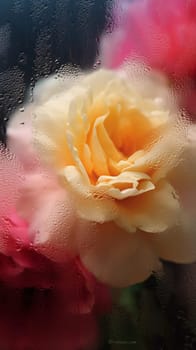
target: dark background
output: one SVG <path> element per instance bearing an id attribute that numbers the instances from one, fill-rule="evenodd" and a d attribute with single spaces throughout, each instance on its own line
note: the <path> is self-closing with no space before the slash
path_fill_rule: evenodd
<path id="1" fill-rule="evenodd" d="M 92 66 L 98 53 L 98 47 L 100 36 L 106 25 L 110 20 L 110 9 L 112 2 L 111 0 L 0 0 L 0 138 L 3 139 L 5 123 L 11 112 L 15 107 L 23 101 L 26 89 L 31 84 L 33 85 L 40 77 L 45 76 L 59 69 L 62 64 L 70 63 L 81 67 L 84 69 Z"/>

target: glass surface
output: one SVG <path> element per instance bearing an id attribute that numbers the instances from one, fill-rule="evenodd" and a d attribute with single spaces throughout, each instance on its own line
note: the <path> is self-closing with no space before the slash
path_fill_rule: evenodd
<path id="1" fill-rule="evenodd" d="M 25 222 L 18 224 L 18 218 L 12 215 L 10 220 L 14 228 L 19 226 L 19 232 L 7 237 L 4 209 L 0 208 L 0 344 L 0 350 L 86 350 L 90 349 L 111 350 L 190 350 L 196 347 L 196 265 L 171 262 L 162 259 L 162 272 L 152 272 L 151 276 L 138 283 L 128 285 L 124 288 L 114 288 L 97 280 L 85 270 L 77 253 L 76 260 L 56 259 L 55 253 L 44 253 L 44 249 L 34 248 L 32 241 L 17 242 L 24 239 L 23 231 L 29 224 Z M 170 1 L 170 5 L 158 2 L 160 6 L 156 7 L 155 1 L 147 0 L 116 1 L 106 0 L 0 0 L 0 141 L 8 146 L 6 134 L 6 128 L 16 110 L 21 115 L 31 113 L 28 108 L 35 102 L 42 103 L 42 90 L 34 89 L 39 79 L 55 76 L 57 80 L 70 73 L 75 76 L 97 70 L 102 67 L 116 70 L 132 56 L 148 66 L 147 72 L 151 68 L 159 72 L 168 83 L 178 94 L 179 108 L 193 124 L 195 119 L 196 35 L 196 7 L 184 18 L 183 2 L 191 7 L 191 0 Z M 1 200 L 3 204 L 9 202 L 15 190 L 15 179 L 19 179 L 21 175 L 19 167 L 9 157 L 7 161 L 2 157 L 0 166 Z M 36 208 L 36 197 L 40 195 L 39 185 L 33 197 L 32 210 Z M 62 252 L 63 238 L 57 246 L 54 238 L 54 247 Z M 28 151 L 24 147 L 21 154 L 20 144 L 17 151 L 20 155 Z M 28 201 L 30 191 L 28 185 L 25 191 Z M 48 197 L 47 201 L 52 204 L 56 197 Z M 179 46 L 175 43 L 178 37 L 180 42 Z M 179 25 L 176 36 L 175 27 Z M 13 167 L 10 171 L 9 160 Z M 135 8 L 130 11 L 132 3 Z M 41 198 L 39 204 L 42 209 Z M 6 202 L 5 196 L 9 197 Z"/>

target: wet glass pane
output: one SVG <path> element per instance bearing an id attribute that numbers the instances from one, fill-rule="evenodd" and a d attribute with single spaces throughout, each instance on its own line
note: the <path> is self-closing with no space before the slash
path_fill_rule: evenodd
<path id="1" fill-rule="evenodd" d="M 196 0 L 27 0 L 0 0 L 0 350 L 194 350 L 196 345 L 196 152 Z"/>

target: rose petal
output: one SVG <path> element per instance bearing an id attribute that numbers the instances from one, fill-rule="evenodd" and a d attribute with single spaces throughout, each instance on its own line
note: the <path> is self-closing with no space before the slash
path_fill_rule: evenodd
<path id="1" fill-rule="evenodd" d="M 135 228 L 138 228 L 146 232 L 153 232 L 153 233 L 165 231 L 169 227 L 176 223 L 179 216 L 180 210 L 179 202 L 177 198 L 173 187 L 166 182 L 162 181 L 157 188 L 153 191 L 148 192 L 133 199 L 129 199 L 123 202 L 119 205 L 119 214 L 116 220 L 116 222 L 130 232 Z"/>
<path id="2" fill-rule="evenodd" d="M 196 261 L 196 240 L 195 225 L 196 223 L 195 218 L 190 215 L 183 214 L 180 222 L 178 226 L 166 232 L 161 233 L 157 235 L 153 235 L 151 242 L 158 256 L 163 259 L 174 262 L 183 264 L 184 263 L 192 263 Z"/>
<path id="3" fill-rule="evenodd" d="M 65 252 L 65 250 L 74 254 L 74 233 L 76 221 L 76 216 L 74 206 L 69 194 L 58 186 L 53 177 L 46 173 L 42 172 L 43 173 L 34 173 L 26 177 L 26 181 L 23 186 L 21 193 L 21 197 L 18 203 L 18 211 L 23 218 L 27 220 L 30 224 L 29 228 L 32 241 L 42 253 L 51 259 L 60 260 L 67 259 Z"/>
<path id="4" fill-rule="evenodd" d="M 114 202 L 110 199 L 106 198 L 102 198 L 101 193 L 93 191 L 93 186 L 89 187 L 85 179 L 77 168 L 73 166 L 68 166 L 63 170 L 63 174 L 66 178 L 69 184 L 70 190 L 73 191 L 73 196 L 76 190 L 75 200 L 76 198 L 76 203 L 75 203 L 77 210 L 81 217 L 87 220 L 99 222 L 111 221 L 115 217 L 116 213 L 116 206 Z"/>
<path id="5" fill-rule="evenodd" d="M 109 223 L 104 225 L 92 224 L 84 225 L 83 230 L 78 233 L 78 242 L 82 261 L 87 268 L 101 281 L 109 284 L 115 287 L 122 287 L 137 283 L 142 281 L 151 275 L 152 271 L 160 268 L 158 260 L 145 242 L 141 240 L 139 234 L 130 234 L 120 229 L 114 225 Z"/>

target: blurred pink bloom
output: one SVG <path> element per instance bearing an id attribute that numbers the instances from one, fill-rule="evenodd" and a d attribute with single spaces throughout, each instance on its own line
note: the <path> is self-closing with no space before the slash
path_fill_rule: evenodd
<path id="1" fill-rule="evenodd" d="M 66 191 L 62 189 L 54 175 L 47 169 L 41 167 L 39 161 L 34 153 L 31 141 L 31 118 L 29 105 L 25 117 L 20 113 L 11 121 L 8 131 L 8 146 L 12 153 L 1 146 L 0 151 L 0 162 L 1 166 L 0 179 L 1 192 L 0 211 L 0 306 L 0 347 L 5 350 L 23 350 L 27 349 L 44 350 L 79 350 L 92 348 L 98 340 L 97 317 L 110 310 L 110 299 L 108 289 L 97 281 L 83 266 L 77 256 L 77 251 L 72 244 L 71 238 L 75 229 L 76 221 L 73 203 Z M 58 231 L 58 239 L 55 238 Z"/>
<path id="2" fill-rule="evenodd" d="M 191 118 L 195 121 L 196 111 L 196 104 L 195 100 L 196 92 L 195 84 L 196 68 L 196 2 L 193 0 L 175 0 L 171 1 L 153 0 L 123 0 L 121 1 L 116 1 L 114 8 L 114 16 L 115 28 L 111 34 L 104 34 L 101 45 L 101 54 L 102 62 L 106 67 L 115 68 L 119 67 L 127 58 L 138 59 L 151 67 L 167 74 L 169 78 L 173 83 L 179 98 L 180 107 L 186 110 Z"/>
<path id="3" fill-rule="evenodd" d="M 68 251 L 76 257 L 77 253 L 76 248 L 73 244 L 73 237 L 77 222 L 73 202 L 68 193 L 58 182 L 57 178 L 49 169 L 45 168 L 41 165 L 34 151 L 32 137 L 32 130 L 31 126 L 33 111 L 33 104 L 25 106 L 25 112 L 16 112 L 8 126 L 7 134 L 8 138 L 7 142 L 9 150 L 14 154 L 12 162 L 8 151 L 2 151 L 1 164 L 3 165 L 5 174 L 4 179 L 0 179 L 4 184 L 4 190 L 5 194 L 0 209 L 3 204 L 7 211 L 16 208 L 21 217 L 29 223 L 29 235 L 32 242 L 36 244 L 37 249 L 46 256 L 56 261 L 67 261 Z M 10 186 L 14 187 L 15 196 L 9 198 Z M 58 231 L 58 240 L 55 238 Z"/>
<path id="4" fill-rule="evenodd" d="M 0 159 L 2 169 L 0 176 L 1 191 L 0 214 L 0 304 L 1 311 L 0 320 L 0 347 L 6 350 L 13 349 L 17 350 L 32 349 L 52 350 L 56 348 L 66 350 L 89 349 L 97 340 L 98 333 L 97 322 L 98 315 L 107 312 L 110 307 L 110 300 L 107 288 L 100 284 L 95 279 L 82 265 L 77 257 L 72 257 L 64 251 L 64 263 L 59 263 L 51 260 L 43 255 L 35 241 L 36 234 L 32 232 L 31 222 L 21 218 L 14 206 L 20 198 L 21 182 L 25 180 L 25 174 L 16 159 L 7 151 L 1 148 Z M 44 197 L 44 187 L 40 196 Z M 28 216 L 33 220 L 36 215 Z M 27 208 L 31 204 L 26 202 Z"/>
<path id="5" fill-rule="evenodd" d="M 122 64 L 124 60 L 130 57 L 134 58 L 138 58 L 153 67 L 169 74 L 173 74 L 178 77 L 183 77 L 192 74 L 196 72 L 196 4 L 195 0 L 174 0 L 170 1 L 154 0 L 136 0 L 129 2 L 127 0 L 118 2 L 114 11 L 115 21 L 117 25 L 113 32 L 104 37 L 102 43 L 102 61 L 105 66 L 110 67 L 117 67 Z"/>
<path id="6" fill-rule="evenodd" d="M 53 263 L 47 259 L 34 252 L 23 251 L 26 261 L 30 262 L 31 266 L 24 266 L 24 259 L 20 267 L 20 262 L 13 259 L 12 263 L 18 267 L 17 276 L 10 276 L 10 283 L 3 277 L 4 281 L 1 280 L 0 295 L 1 301 L 0 305 L 1 309 L 0 320 L 0 347 L 5 350 L 46 349 L 72 350 L 91 349 L 98 341 L 98 334 L 97 319 L 100 315 L 109 311 L 110 305 L 109 295 L 105 287 L 97 283 L 93 277 L 82 267 L 77 259 L 63 265 Z"/>

